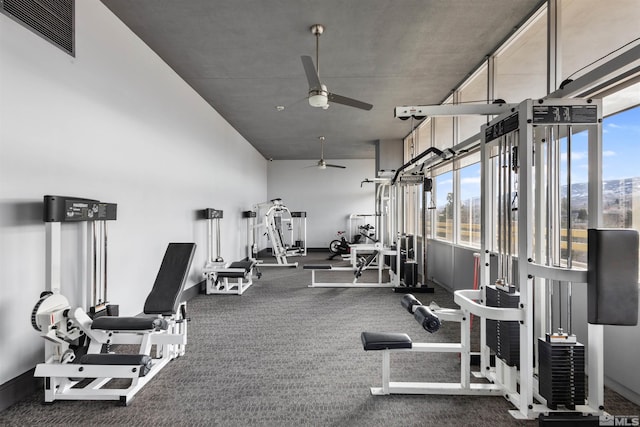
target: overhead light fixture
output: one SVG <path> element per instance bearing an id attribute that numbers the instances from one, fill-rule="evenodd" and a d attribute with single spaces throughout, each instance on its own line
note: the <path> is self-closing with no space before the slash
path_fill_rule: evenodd
<path id="1" fill-rule="evenodd" d="M 285 108 L 285 106 L 279 105 L 274 108 L 278 111 L 283 111 Z"/>
<path id="2" fill-rule="evenodd" d="M 308 99 L 309 104 L 313 107 L 319 107 L 327 109 L 328 105 L 328 97 L 326 87 L 325 85 L 321 85 L 321 89 L 315 89 L 310 91 Z"/>

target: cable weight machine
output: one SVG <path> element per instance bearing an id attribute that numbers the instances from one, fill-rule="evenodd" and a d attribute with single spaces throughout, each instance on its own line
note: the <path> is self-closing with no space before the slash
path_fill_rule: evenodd
<path id="1" fill-rule="evenodd" d="M 460 343 L 415 343 L 405 334 L 362 334 L 364 350 L 382 350 L 382 388 L 372 388 L 372 394 L 426 394 L 503 396 L 515 407 L 508 412 L 516 419 L 544 419 L 553 415 L 581 416 L 581 422 L 596 422 L 606 416 L 604 398 L 604 325 L 638 325 L 638 231 L 622 229 L 602 229 L 602 191 L 601 178 L 602 156 L 602 113 L 600 100 L 587 99 L 542 99 L 523 101 L 482 127 L 480 144 L 482 202 L 481 221 L 480 288 L 454 291 L 454 301 L 461 308 L 457 310 L 430 307 L 432 315 L 461 323 Z M 573 136 L 580 132 L 587 137 L 589 159 L 587 260 L 581 266 L 573 257 L 571 202 L 563 203 L 559 143 L 568 146 L 567 195 L 571 194 L 570 154 Z M 390 353 L 407 352 L 459 352 L 461 361 L 460 383 L 394 382 L 390 380 Z M 571 296 L 574 284 L 586 284 L 587 304 L 586 346 L 577 342 L 572 330 Z M 480 371 L 470 372 L 469 319 L 472 315 L 480 319 Z M 497 278 L 490 273 L 493 257 L 497 260 Z M 478 380 L 471 383 L 470 374 Z"/>

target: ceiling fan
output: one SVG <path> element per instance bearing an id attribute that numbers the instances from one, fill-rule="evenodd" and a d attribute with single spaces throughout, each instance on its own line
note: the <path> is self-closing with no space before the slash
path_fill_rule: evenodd
<path id="1" fill-rule="evenodd" d="M 347 167 L 346 166 L 330 164 L 326 163 L 324 159 L 324 149 L 323 151 L 325 138 L 324 136 L 320 136 L 319 138 L 321 145 L 321 157 L 317 164 L 309 167 L 316 167 L 323 170 L 327 168 L 328 167 L 345 169 Z"/>
<path id="2" fill-rule="evenodd" d="M 320 24 L 314 24 L 310 29 L 316 38 L 316 66 L 314 66 L 313 59 L 309 56 L 301 56 L 303 66 L 305 71 L 309 86 L 308 97 L 308 101 L 311 106 L 326 109 L 329 107 L 329 102 L 336 103 L 365 110 L 371 110 L 373 105 L 357 100 L 332 93 L 328 91 L 326 85 L 322 84 L 319 77 L 319 37 L 324 31 L 324 26 Z"/>

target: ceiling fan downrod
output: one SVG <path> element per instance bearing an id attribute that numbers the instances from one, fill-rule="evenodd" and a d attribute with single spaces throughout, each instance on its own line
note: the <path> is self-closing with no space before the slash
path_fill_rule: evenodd
<path id="1" fill-rule="evenodd" d="M 316 39 L 316 72 L 319 77 L 319 39 L 320 35 L 322 35 L 324 31 L 324 26 L 321 24 L 315 24 L 310 27 L 311 32 L 315 35 Z"/>

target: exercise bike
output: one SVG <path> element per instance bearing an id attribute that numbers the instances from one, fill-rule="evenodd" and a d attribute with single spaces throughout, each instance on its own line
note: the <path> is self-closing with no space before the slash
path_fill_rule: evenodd
<path id="1" fill-rule="evenodd" d="M 330 242 L 329 249 L 332 254 L 328 259 L 331 260 L 336 256 L 350 254 L 351 250 L 350 245 L 361 243 L 363 237 L 371 240 L 374 242 L 378 242 L 372 236 L 374 227 L 369 224 L 357 227 L 359 228 L 359 234 L 354 235 L 352 242 L 348 242 L 345 236 L 346 231 L 338 231 L 337 235 L 340 239 L 335 239 Z"/>
<path id="2" fill-rule="evenodd" d="M 345 235 L 346 231 L 338 231 L 337 233 L 338 239 L 335 239 L 330 242 L 329 249 L 332 254 L 329 259 L 333 259 L 336 255 L 345 255 L 350 253 L 350 243 L 346 240 Z M 353 243 L 360 240 L 360 235 L 356 235 Z"/>

